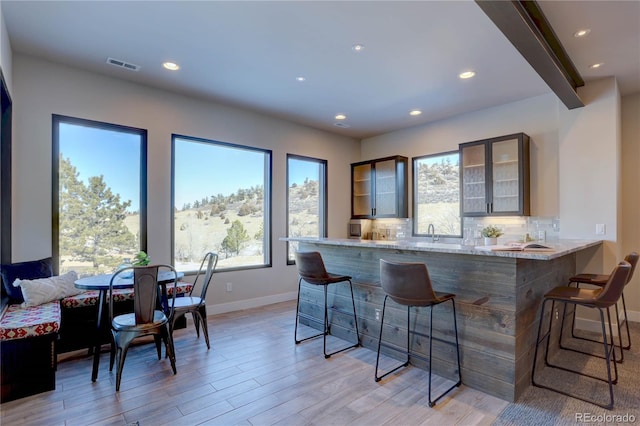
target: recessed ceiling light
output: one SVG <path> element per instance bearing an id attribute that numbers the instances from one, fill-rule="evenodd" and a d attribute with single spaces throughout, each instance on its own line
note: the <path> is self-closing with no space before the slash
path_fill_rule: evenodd
<path id="1" fill-rule="evenodd" d="M 475 76 L 475 72 L 473 71 L 466 71 L 459 74 L 459 78 L 463 79 L 467 79 L 472 77 Z"/>
<path id="2" fill-rule="evenodd" d="M 303 82 L 307 79 L 306 78 L 302 76 L 298 76 L 297 78 L 296 76 L 296 80 L 300 82 Z"/>
<path id="3" fill-rule="evenodd" d="M 346 115 L 342 114 L 337 114 L 335 117 L 336 120 L 344 120 L 346 119 Z"/>
<path id="4" fill-rule="evenodd" d="M 599 68 L 605 64 L 603 63 L 596 63 L 589 66 L 590 69 L 595 69 Z"/>
<path id="5" fill-rule="evenodd" d="M 578 38 L 583 37 L 589 34 L 590 33 L 590 29 L 580 29 L 574 33 L 574 37 Z"/>
<path id="6" fill-rule="evenodd" d="M 179 69 L 180 67 L 179 65 L 173 62 L 164 62 L 163 65 L 164 68 L 174 71 Z"/>
<path id="7" fill-rule="evenodd" d="M 414 109 L 416 110 L 412 110 L 408 113 L 412 116 L 417 116 L 422 114 L 422 111 L 420 110 Z"/>
<path id="8" fill-rule="evenodd" d="M 359 52 L 363 50 L 365 46 L 362 44 L 357 43 L 359 44 L 355 44 L 352 46 L 352 50 Z"/>

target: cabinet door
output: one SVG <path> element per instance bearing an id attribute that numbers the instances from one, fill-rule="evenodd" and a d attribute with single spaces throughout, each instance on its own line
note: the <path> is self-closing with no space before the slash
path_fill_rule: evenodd
<path id="1" fill-rule="evenodd" d="M 520 212 L 521 182 L 519 158 L 519 142 L 517 137 L 513 139 L 495 142 L 491 143 L 491 177 L 492 175 L 490 212 L 496 214 L 512 213 L 516 214 Z"/>
<path id="2" fill-rule="evenodd" d="M 352 217 L 369 217 L 373 215 L 372 206 L 372 165 L 368 163 L 366 164 L 358 165 L 352 167 Z"/>
<path id="3" fill-rule="evenodd" d="M 486 183 L 486 144 L 483 143 L 462 147 L 461 151 L 462 169 L 462 210 L 463 214 L 471 216 L 476 215 L 484 215 L 488 213 L 487 202 Z"/>
<path id="4" fill-rule="evenodd" d="M 396 159 L 375 162 L 375 196 L 374 213 L 376 217 L 398 217 L 397 207 L 398 203 L 396 165 Z"/>

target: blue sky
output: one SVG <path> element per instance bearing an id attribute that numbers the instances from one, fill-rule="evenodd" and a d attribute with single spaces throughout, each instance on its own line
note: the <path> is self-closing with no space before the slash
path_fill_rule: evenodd
<path id="1" fill-rule="evenodd" d="M 230 195 L 239 189 L 262 185 L 264 181 L 265 154 L 261 151 L 238 148 L 230 149 L 209 143 L 177 138 L 175 152 L 175 205 L 180 209 L 186 203 L 191 203 L 205 197 L 219 194 Z M 60 127 L 60 153 L 65 157 L 69 158 L 79 173 L 79 178 L 86 183 L 91 176 L 103 175 L 105 181 L 112 191 L 121 195 L 122 201 L 131 200 L 131 210 L 136 211 L 139 207 L 139 176 L 140 166 L 139 137 L 134 134 L 62 123 Z M 302 183 L 306 177 L 317 180 L 317 165 L 293 160 L 289 176 L 293 182 Z"/>

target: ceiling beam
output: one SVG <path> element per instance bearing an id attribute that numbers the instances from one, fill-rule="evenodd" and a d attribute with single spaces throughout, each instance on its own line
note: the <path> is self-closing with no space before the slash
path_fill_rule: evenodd
<path id="1" fill-rule="evenodd" d="M 542 78 L 568 109 L 583 107 L 584 104 L 577 93 L 577 87 L 583 86 L 584 82 L 537 3 L 537 1 L 475 0 L 478 5 L 500 30 Z"/>

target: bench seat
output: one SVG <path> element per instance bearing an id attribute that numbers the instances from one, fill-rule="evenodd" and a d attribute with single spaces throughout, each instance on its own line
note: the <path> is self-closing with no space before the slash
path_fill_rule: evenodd
<path id="1" fill-rule="evenodd" d="M 58 300 L 40 305 L 22 309 L 19 305 L 9 305 L 4 309 L 0 318 L 0 401 L 4 402 L 55 389 L 56 352 L 55 346 L 61 322 L 61 309 Z"/>
<path id="2" fill-rule="evenodd" d="M 67 297 L 61 300 L 60 305 L 65 309 L 69 309 L 96 305 L 99 297 L 99 291 L 95 290 L 88 290 L 76 295 Z M 129 300 L 133 300 L 134 292 L 131 288 L 128 289 L 114 289 L 114 298 L 117 302 L 121 302 Z M 176 288 L 177 295 L 181 295 L 188 294 L 191 290 L 193 286 L 191 283 L 185 282 L 179 282 Z M 173 293 L 173 287 L 168 287 L 167 292 L 170 297 Z"/>

